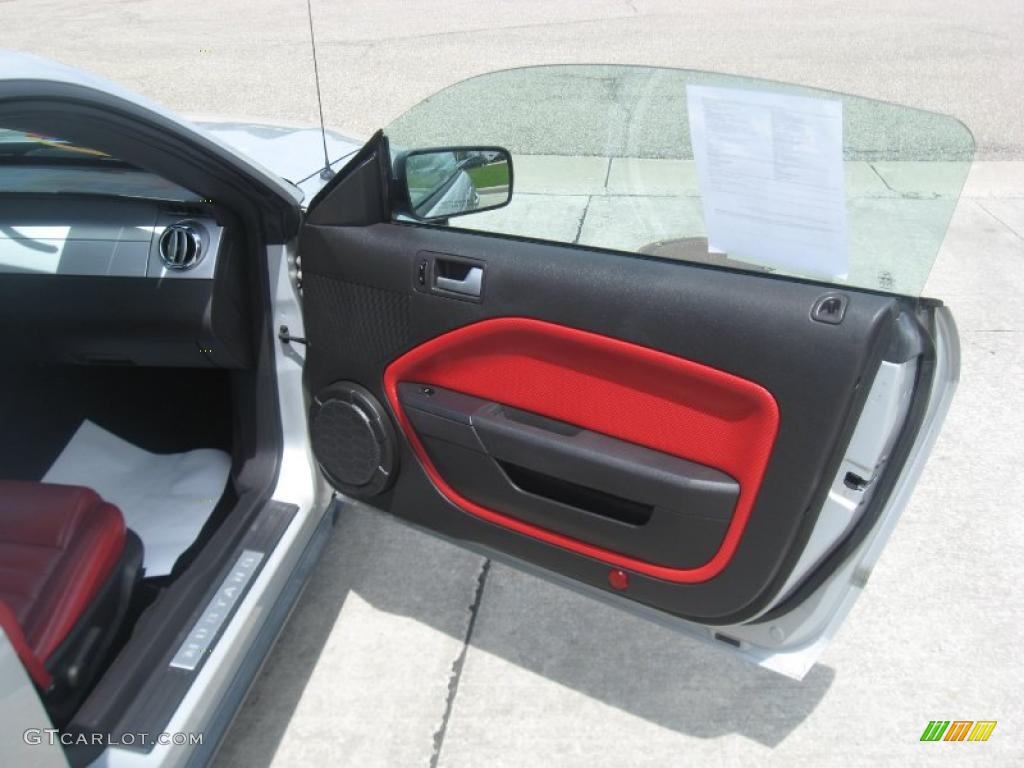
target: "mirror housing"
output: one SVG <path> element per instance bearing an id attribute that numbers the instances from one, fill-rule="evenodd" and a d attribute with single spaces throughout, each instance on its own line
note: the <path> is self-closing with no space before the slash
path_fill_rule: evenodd
<path id="1" fill-rule="evenodd" d="M 454 217 L 503 207 L 511 201 L 513 181 L 512 164 L 510 152 L 502 147 L 443 147 L 408 151 L 397 156 L 394 163 L 397 189 L 393 201 L 394 212 L 421 221 L 442 221 Z"/>

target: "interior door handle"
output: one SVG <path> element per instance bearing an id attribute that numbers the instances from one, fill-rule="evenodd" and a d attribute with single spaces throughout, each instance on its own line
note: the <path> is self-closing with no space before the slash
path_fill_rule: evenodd
<path id="1" fill-rule="evenodd" d="M 478 266 L 470 266 L 462 278 L 445 277 L 439 274 L 435 275 L 435 288 L 442 290 L 480 298 L 482 285 L 483 269 Z"/>

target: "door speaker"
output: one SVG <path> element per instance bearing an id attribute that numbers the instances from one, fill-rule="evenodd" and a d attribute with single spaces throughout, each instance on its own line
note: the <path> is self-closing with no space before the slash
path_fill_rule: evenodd
<path id="1" fill-rule="evenodd" d="M 352 382 L 340 381 L 329 385 L 316 394 L 310 410 L 310 429 L 313 452 L 322 470 L 330 483 L 345 494 L 360 498 L 369 498 L 382 492 L 390 486 L 397 469 L 397 457 L 395 432 L 389 417 L 380 402 L 365 388 Z"/>

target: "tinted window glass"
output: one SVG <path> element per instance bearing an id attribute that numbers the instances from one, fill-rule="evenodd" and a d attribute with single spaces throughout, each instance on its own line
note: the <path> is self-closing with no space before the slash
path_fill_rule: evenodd
<path id="1" fill-rule="evenodd" d="M 492 73 L 455 84 L 413 108 L 385 129 L 395 149 L 483 144 L 504 146 L 513 153 L 515 188 L 509 207 L 452 220 L 453 226 L 777 273 L 901 294 L 919 295 L 944 236 L 973 156 L 974 142 L 967 128 L 951 117 L 852 96 L 755 79 L 674 69 L 605 65 L 533 67 Z"/>

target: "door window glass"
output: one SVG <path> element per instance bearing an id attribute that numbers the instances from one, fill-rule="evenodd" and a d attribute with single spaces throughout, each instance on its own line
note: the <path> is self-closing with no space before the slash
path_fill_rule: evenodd
<path id="1" fill-rule="evenodd" d="M 515 182 L 510 206 L 452 220 L 451 226 L 784 275 L 901 294 L 919 295 L 941 244 L 973 158 L 974 140 L 965 125 L 947 116 L 843 94 L 761 80 L 678 69 L 607 65 L 535 66 L 493 73 L 457 83 L 409 110 L 385 129 L 394 150 L 465 145 L 500 145 L 512 151 Z"/>

